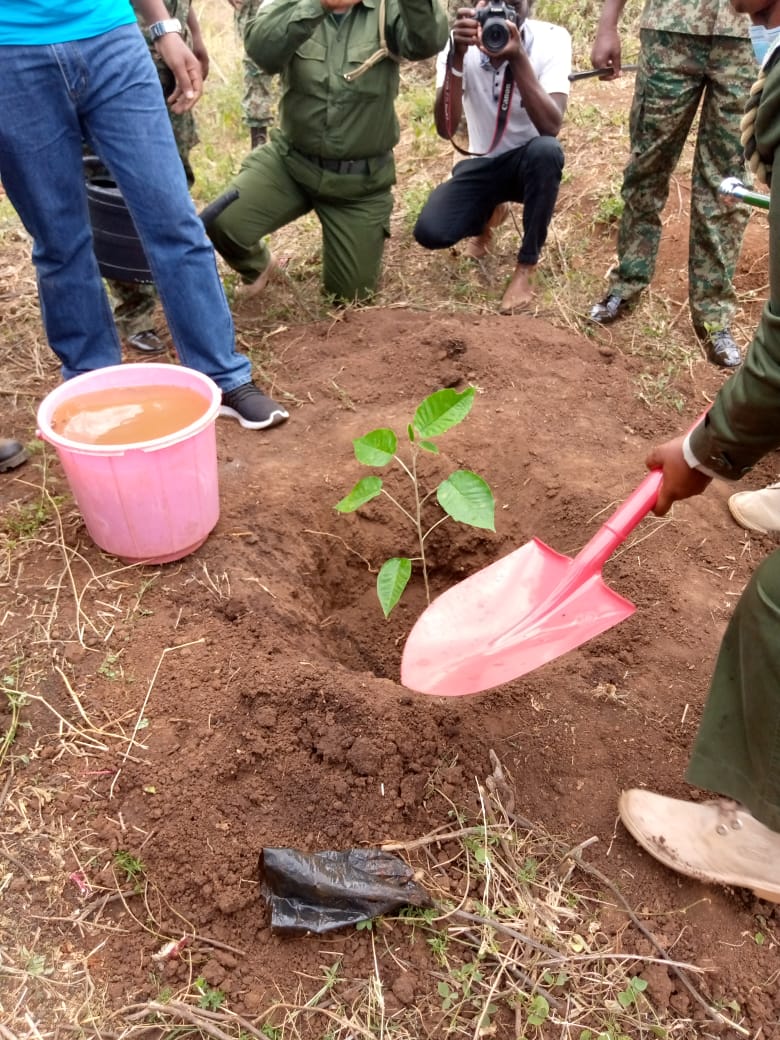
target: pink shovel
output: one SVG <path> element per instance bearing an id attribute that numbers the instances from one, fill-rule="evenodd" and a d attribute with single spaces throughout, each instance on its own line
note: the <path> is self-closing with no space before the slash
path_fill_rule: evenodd
<path id="1" fill-rule="evenodd" d="M 476 693 L 513 680 L 564 654 L 632 615 L 636 606 L 606 586 L 600 572 L 605 561 L 656 503 L 663 473 L 653 469 L 574 558 L 560 554 L 536 538 L 444 592 L 419 617 L 406 642 L 401 663 L 401 681 L 407 688 L 432 695 L 457 696 Z"/>

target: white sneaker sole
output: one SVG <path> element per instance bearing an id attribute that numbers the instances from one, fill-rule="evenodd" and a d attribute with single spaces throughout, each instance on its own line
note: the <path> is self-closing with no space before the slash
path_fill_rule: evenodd
<path id="1" fill-rule="evenodd" d="M 281 408 L 274 409 L 266 420 L 254 422 L 245 418 L 237 410 L 225 405 L 221 405 L 219 411 L 219 416 L 234 419 L 245 429 L 254 430 L 264 429 L 281 424 L 289 418 L 289 413 Z"/>

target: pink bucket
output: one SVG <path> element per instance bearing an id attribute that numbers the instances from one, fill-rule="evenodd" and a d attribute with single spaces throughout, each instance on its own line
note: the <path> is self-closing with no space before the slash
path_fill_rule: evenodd
<path id="1" fill-rule="evenodd" d="M 158 363 L 144 363 L 106 367 L 69 379 L 49 394 L 40 404 L 37 415 L 38 435 L 55 447 L 69 484 L 90 536 L 100 548 L 128 562 L 166 563 L 183 557 L 203 544 L 219 518 L 218 479 L 215 422 L 221 402 L 221 391 L 209 377 L 182 366 Z M 53 415 L 64 402 L 77 395 L 108 388 L 148 386 L 162 384 L 188 388 L 202 396 L 208 408 L 200 419 L 166 437 L 125 445 L 86 444 L 65 438 L 51 428 Z"/>

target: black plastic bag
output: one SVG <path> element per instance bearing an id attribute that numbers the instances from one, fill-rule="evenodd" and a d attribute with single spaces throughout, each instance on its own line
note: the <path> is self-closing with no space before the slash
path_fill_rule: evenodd
<path id="1" fill-rule="evenodd" d="M 427 891 L 413 879 L 413 872 L 404 861 L 382 850 L 357 848 L 345 851 L 325 851 L 310 853 L 288 848 L 265 848 L 260 852 L 259 867 L 262 894 L 270 908 L 272 932 L 286 934 L 323 933 L 397 910 L 404 906 L 431 907 L 433 902 Z"/>

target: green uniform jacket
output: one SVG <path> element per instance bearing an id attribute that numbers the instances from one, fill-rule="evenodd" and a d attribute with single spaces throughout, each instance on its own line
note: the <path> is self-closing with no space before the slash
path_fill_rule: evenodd
<path id="1" fill-rule="evenodd" d="M 780 52 L 776 52 L 770 64 L 757 111 L 755 129 L 758 152 L 767 164 L 774 166 L 775 174 L 771 191 L 769 253 L 770 297 L 743 364 L 721 389 L 704 422 L 691 435 L 690 446 L 699 462 L 720 476 L 733 480 L 738 479 L 768 452 L 780 447 Z"/>
<path id="2" fill-rule="evenodd" d="M 339 20 L 324 11 L 319 0 L 267 0 L 246 30 L 245 44 L 248 55 L 263 71 L 281 74 L 282 90 L 279 122 L 282 133 L 297 151 L 327 159 L 358 159 L 374 157 L 390 152 L 399 140 L 399 127 L 393 104 L 399 89 L 399 64 L 391 58 L 382 59 L 350 83 L 344 75 L 354 71 L 380 47 L 378 20 L 379 0 L 362 0 Z M 448 22 L 439 0 L 385 0 L 386 45 L 394 56 L 413 60 L 431 57 L 441 51 L 448 37 Z"/>

